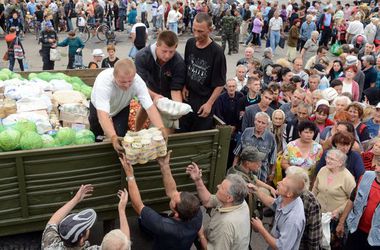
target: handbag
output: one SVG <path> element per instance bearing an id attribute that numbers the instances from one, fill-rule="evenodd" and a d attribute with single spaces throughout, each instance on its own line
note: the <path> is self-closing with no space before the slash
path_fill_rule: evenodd
<path id="1" fill-rule="evenodd" d="M 61 55 L 58 49 L 56 48 L 51 48 L 50 51 L 50 61 L 60 61 L 61 59 Z"/>
<path id="2" fill-rule="evenodd" d="M 282 50 L 285 46 L 285 38 L 281 36 L 279 42 L 278 46 L 282 48 Z"/>
<path id="3" fill-rule="evenodd" d="M 14 58 L 17 59 L 23 59 L 24 57 L 24 53 L 22 48 L 21 45 L 20 45 L 18 40 L 19 38 L 17 37 L 15 42 L 13 50 L 14 50 Z"/>
<path id="4" fill-rule="evenodd" d="M 8 61 L 9 60 L 8 55 L 8 51 L 6 51 L 3 56 L 2 60 L 4 61 Z"/>

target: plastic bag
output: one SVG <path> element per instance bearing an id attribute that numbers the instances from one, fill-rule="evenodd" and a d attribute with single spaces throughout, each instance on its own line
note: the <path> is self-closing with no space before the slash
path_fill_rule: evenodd
<path id="1" fill-rule="evenodd" d="M 281 36 L 279 42 L 278 46 L 283 49 L 285 46 L 285 37 Z"/>
<path id="2" fill-rule="evenodd" d="M 331 46 L 330 51 L 333 55 L 338 56 L 343 53 L 341 46 L 339 42 L 337 42 Z"/>
<path id="3" fill-rule="evenodd" d="M 50 51 L 50 61 L 60 61 L 61 59 L 61 55 L 58 49 L 54 48 L 51 48 Z"/>
<path id="4" fill-rule="evenodd" d="M 184 115 L 188 114 L 188 113 L 193 111 L 190 105 L 184 103 L 173 101 L 167 98 L 162 98 L 158 99 L 156 104 L 159 111 L 163 114 L 168 116 L 172 119 L 178 119 Z"/>
<path id="5" fill-rule="evenodd" d="M 322 240 L 321 247 L 324 249 L 330 249 L 331 233 L 330 227 L 330 223 L 332 218 L 332 213 L 330 212 L 326 212 L 328 213 L 322 213 L 322 231 L 323 235 L 322 236 Z"/>
<path id="6" fill-rule="evenodd" d="M 82 55 L 79 54 L 75 54 L 73 66 L 75 68 L 83 68 L 83 59 Z"/>

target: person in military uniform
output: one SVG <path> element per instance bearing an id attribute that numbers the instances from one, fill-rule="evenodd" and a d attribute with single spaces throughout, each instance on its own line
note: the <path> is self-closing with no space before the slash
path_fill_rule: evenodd
<path id="1" fill-rule="evenodd" d="M 228 51 L 229 49 L 228 55 L 232 55 L 231 54 L 233 47 L 233 38 L 236 25 L 236 19 L 231 13 L 228 9 L 225 13 L 225 14 L 221 21 L 222 45 L 223 51 L 225 51 L 226 46 L 226 42 L 228 42 Z"/>
<path id="2" fill-rule="evenodd" d="M 240 31 L 240 27 L 242 24 L 242 18 L 238 10 L 236 8 L 233 12 L 233 16 L 235 17 L 235 25 L 233 37 L 232 48 L 232 53 L 237 54 L 239 51 L 239 47 Z"/>
<path id="3" fill-rule="evenodd" d="M 259 169 L 260 169 L 262 162 L 266 156 L 266 154 L 262 153 L 256 147 L 250 146 L 246 146 L 242 151 L 240 155 L 240 161 L 237 165 L 232 167 L 227 171 L 227 175 L 232 174 L 237 174 L 241 175 L 244 180 L 248 183 L 250 183 L 260 188 L 260 192 L 261 191 L 269 195 L 276 196 L 276 192 L 274 188 L 263 182 L 259 180 L 256 174 Z M 258 217 L 262 218 L 262 212 L 258 206 L 258 199 L 253 193 L 249 193 L 248 197 L 246 198 L 250 211 L 251 216 Z"/>

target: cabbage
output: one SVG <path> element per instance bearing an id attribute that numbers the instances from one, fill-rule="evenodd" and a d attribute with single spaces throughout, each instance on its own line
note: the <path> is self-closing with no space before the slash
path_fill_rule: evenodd
<path id="1" fill-rule="evenodd" d="M 38 78 L 38 75 L 35 73 L 31 73 L 28 75 L 28 79 L 30 80 L 36 78 Z"/>
<path id="2" fill-rule="evenodd" d="M 53 79 L 65 80 L 66 82 L 70 83 L 71 81 L 71 77 L 63 73 L 60 72 L 55 74 Z"/>
<path id="3" fill-rule="evenodd" d="M 43 142 L 43 148 L 45 148 L 56 147 L 56 143 L 55 139 L 52 136 L 45 134 L 41 136 L 41 138 Z"/>
<path id="4" fill-rule="evenodd" d="M 10 77 L 10 78 L 15 79 L 16 78 L 21 80 L 24 79 L 21 75 L 17 73 L 13 73 Z"/>
<path id="5" fill-rule="evenodd" d="M 75 137 L 76 135 L 75 130 L 71 129 L 73 128 L 64 127 L 59 129 L 55 137 L 56 141 L 57 141 L 58 145 L 62 146 L 69 145 L 73 144 L 75 141 Z"/>
<path id="6" fill-rule="evenodd" d="M 9 77 L 11 76 L 13 72 L 7 68 L 2 68 L 4 69 L 0 70 L 0 73 L 4 73 L 5 74 Z"/>
<path id="7" fill-rule="evenodd" d="M 72 83 L 76 83 L 80 85 L 85 85 L 85 84 L 79 77 L 73 76 L 75 77 L 71 77 L 70 82 Z"/>
<path id="8" fill-rule="evenodd" d="M 19 145 L 21 134 L 19 131 L 12 129 L 7 129 L 0 133 L 0 147 L 5 151 L 11 151 L 16 149 L 20 146 Z"/>
<path id="9" fill-rule="evenodd" d="M 2 125 L 0 125 L 0 133 L 4 131 L 6 128 Z"/>
<path id="10" fill-rule="evenodd" d="M 38 149 L 43 147 L 43 141 L 41 137 L 38 133 L 31 131 L 25 131 L 22 135 L 20 141 L 20 143 L 21 149 L 26 150 L 34 149 Z"/>
<path id="11" fill-rule="evenodd" d="M 78 145 L 86 144 L 90 144 L 95 142 L 95 136 L 92 131 L 91 131 L 87 129 L 82 129 L 84 130 L 81 130 L 76 133 L 75 144 Z"/>
<path id="12" fill-rule="evenodd" d="M 22 134 L 28 131 L 35 132 L 37 132 L 37 128 L 34 122 L 27 120 L 18 120 L 13 128 L 17 130 Z"/>
<path id="13" fill-rule="evenodd" d="M 6 73 L 0 72 L 0 80 L 4 81 L 9 79 L 9 77 Z"/>
<path id="14" fill-rule="evenodd" d="M 90 100 L 92 89 L 93 88 L 87 85 L 82 85 L 80 89 L 80 92 L 85 95 L 85 96 L 88 100 L 89 98 Z"/>
<path id="15" fill-rule="evenodd" d="M 48 72 L 40 72 L 42 73 L 38 73 L 37 76 L 38 78 L 48 82 L 54 77 L 52 73 Z"/>

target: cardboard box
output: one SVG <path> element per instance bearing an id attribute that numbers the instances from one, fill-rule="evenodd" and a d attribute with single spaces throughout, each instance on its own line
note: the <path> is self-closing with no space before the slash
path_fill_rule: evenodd
<path id="1" fill-rule="evenodd" d="M 76 123 L 64 121 L 62 121 L 62 125 L 63 127 L 67 127 L 72 128 L 77 131 L 84 129 L 89 129 L 89 127 L 90 127 L 88 123 L 86 124 Z"/>
<path id="2" fill-rule="evenodd" d="M 83 116 L 76 114 L 74 114 L 66 112 L 61 111 L 59 115 L 59 120 L 70 123 L 87 124 L 89 124 L 88 118 L 87 116 Z"/>

